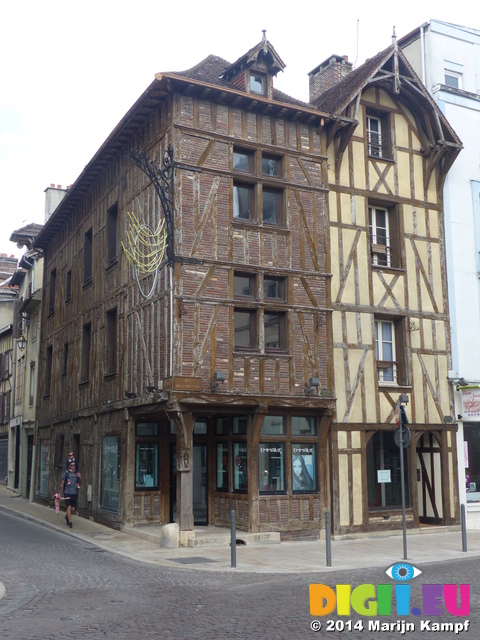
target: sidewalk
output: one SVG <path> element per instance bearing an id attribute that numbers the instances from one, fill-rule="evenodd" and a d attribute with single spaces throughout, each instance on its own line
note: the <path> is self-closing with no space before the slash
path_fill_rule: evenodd
<path id="1" fill-rule="evenodd" d="M 326 567 L 326 546 L 324 540 L 314 541 L 284 542 L 274 544 L 236 545 L 236 568 L 232 568 L 230 546 L 204 546 L 189 548 L 164 549 L 160 547 L 160 526 L 130 528 L 120 532 L 78 516 L 73 517 L 73 530 L 66 528 L 63 511 L 56 515 L 55 510 L 29 501 L 17 495 L 7 488 L 0 486 L 0 513 L 7 513 L 31 520 L 109 551 L 139 561 L 170 568 L 184 568 L 222 572 L 285 573 L 304 573 L 327 572 L 360 568 L 387 567 L 403 559 L 403 539 L 401 534 L 359 538 L 352 540 L 333 540 L 331 546 L 332 567 Z M 434 533 L 416 531 L 408 534 L 407 540 L 408 562 L 414 565 L 480 556 L 480 531 L 467 531 L 468 552 L 462 552 L 462 538 L 460 530 L 446 529 L 440 532 L 437 527 Z M 238 531 L 237 538 L 242 538 L 242 532 Z M 217 528 L 208 528 L 216 532 Z"/>

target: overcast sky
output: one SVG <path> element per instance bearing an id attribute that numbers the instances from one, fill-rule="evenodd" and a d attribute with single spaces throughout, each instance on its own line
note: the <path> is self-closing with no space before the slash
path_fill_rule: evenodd
<path id="1" fill-rule="evenodd" d="M 394 26 L 398 39 L 432 18 L 480 29 L 480 10 L 465 0 L 454 3 L 443 0 L 405 0 L 401 2 L 325 2 L 306 0 L 268 2 L 247 0 L 235 4 L 219 0 L 184 1 L 138 0 L 129 4 L 113 0 L 84 0 L 80 3 L 51 0 L 4 0 L 0 5 L 1 36 L 0 41 L 0 191 L 2 198 L 0 234 L 0 252 L 20 256 L 22 252 L 8 239 L 12 232 L 30 222 L 44 223 L 44 190 L 51 184 L 66 186 L 72 184 L 118 122 L 160 71 L 181 71 L 190 68 L 212 53 L 232 62 L 261 40 L 263 29 L 287 67 L 277 78 L 275 87 L 296 98 L 308 101 L 308 72 L 332 54 L 345 55 L 357 66 L 390 44 Z"/>

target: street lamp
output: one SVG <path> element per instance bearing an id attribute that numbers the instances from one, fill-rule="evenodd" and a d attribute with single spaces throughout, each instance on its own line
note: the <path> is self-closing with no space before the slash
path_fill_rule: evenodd
<path id="1" fill-rule="evenodd" d="M 408 404 L 409 399 L 407 395 L 400 395 L 397 403 L 396 420 L 398 428 L 398 444 L 400 451 L 400 463 L 401 485 L 402 516 L 403 526 L 403 542 L 404 560 L 408 560 L 407 559 L 406 517 L 405 494 L 404 461 L 404 448 L 409 445 L 411 436 L 408 427 L 408 420 L 403 405 Z"/>
<path id="2" fill-rule="evenodd" d="M 25 338 L 22 333 L 17 339 L 17 344 L 18 348 L 22 351 L 25 349 L 27 342 L 26 338 Z"/>

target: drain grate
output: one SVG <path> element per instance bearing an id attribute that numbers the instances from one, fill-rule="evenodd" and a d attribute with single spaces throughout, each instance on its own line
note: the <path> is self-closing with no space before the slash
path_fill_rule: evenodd
<path id="1" fill-rule="evenodd" d="M 171 561 L 176 562 L 183 564 L 191 564 L 210 563 L 214 563 L 218 561 L 202 557 L 190 557 L 188 558 L 172 558 Z"/>

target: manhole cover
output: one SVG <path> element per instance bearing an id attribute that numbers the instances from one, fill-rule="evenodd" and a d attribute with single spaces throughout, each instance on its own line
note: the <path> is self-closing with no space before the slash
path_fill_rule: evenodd
<path id="1" fill-rule="evenodd" d="M 192 557 L 188 558 L 174 558 L 170 560 L 176 562 L 183 564 L 190 564 L 209 563 L 213 563 L 218 561 L 202 557 Z"/>

